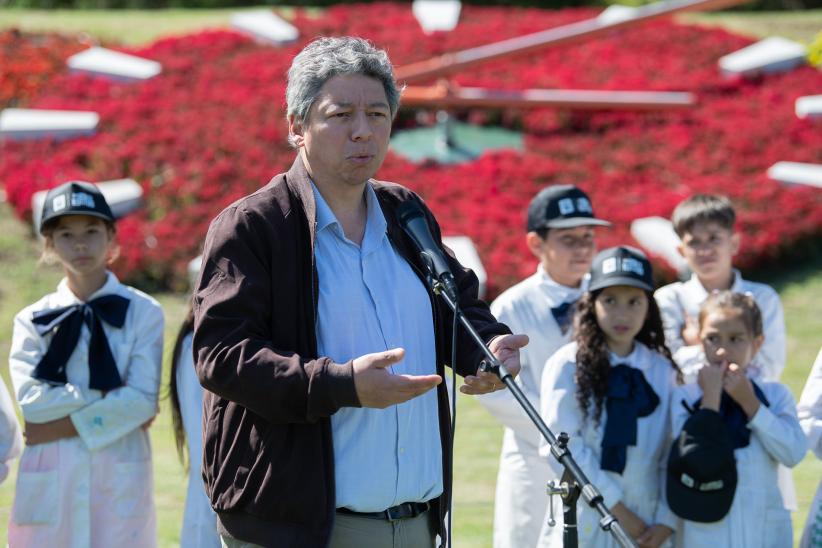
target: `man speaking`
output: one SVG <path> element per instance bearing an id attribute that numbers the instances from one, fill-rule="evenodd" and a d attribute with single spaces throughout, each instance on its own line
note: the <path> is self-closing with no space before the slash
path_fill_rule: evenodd
<path id="1" fill-rule="evenodd" d="M 290 141 L 299 152 L 290 170 L 273 178 L 265 187 L 229 206 L 212 222 L 206 240 L 201 276 L 195 294 L 194 354 L 198 377 L 207 391 L 204 398 L 203 474 L 224 546 L 319 547 L 433 547 L 437 533 L 444 538 L 444 517 L 450 498 L 450 425 L 446 386 L 441 382 L 445 364 L 451 362 L 453 314 L 425 285 L 425 265 L 397 218 L 397 210 L 416 203 L 454 279 L 459 306 L 492 350 L 513 374 L 519 370 L 519 348 L 527 344 L 527 336 L 511 334 L 477 297 L 477 278 L 442 247 L 439 225 L 417 195 L 402 186 L 372 179 L 384 159 L 400 96 L 387 54 L 358 38 L 320 38 L 297 54 L 289 71 L 286 97 Z M 504 388 L 497 376 L 477 371 L 482 355 L 463 329 L 458 330 L 455 370 L 465 377 L 463 393 L 480 394 Z"/>

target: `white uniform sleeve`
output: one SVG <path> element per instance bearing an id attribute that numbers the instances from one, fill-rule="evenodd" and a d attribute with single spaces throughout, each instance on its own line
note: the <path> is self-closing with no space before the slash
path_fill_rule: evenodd
<path id="1" fill-rule="evenodd" d="M 137 428 L 153 417 L 158 411 L 157 404 L 161 370 L 163 343 L 163 328 L 164 322 L 162 310 L 155 304 L 142 303 L 135 313 L 135 321 L 130 327 L 137 332 L 129 357 L 123 386 L 109 392 L 104 397 L 71 414 L 71 419 L 80 437 L 90 450 L 97 450 L 113 442 Z"/>
<path id="2" fill-rule="evenodd" d="M 798 419 L 807 439 L 809 448 L 822 460 L 822 348 L 820 350 L 801 395 L 797 408 Z"/>
<path id="3" fill-rule="evenodd" d="M 658 465 L 658 478 L 659 492 L 657 510 L 654 518 L 654 522 L 668 527 L 673 530 L 677 529 L 678 518 L 670 508 L 667 502 L 666 486 L 668 457 L 673 440 L 670 416 L 671 410 L 670 399 L 667 408 L 663 410 L 666 418 L 663 434 L 663 449 L 660 453 L 660 459 Z M 670 393 L 672 399 L 676 394 L 676 375 L 672 372 L 670 380 Z"/>
<path id="4" fill-rule="evenodd" d="M 655 292 L 654 296 L 660 311 L 666 345 L 672 354 L 676 354 L 685 345 L 681 335 L 685 322 L 685 315 L 676 293 L 677 283 L 662 287 Z"/>
<path id="5" fill-rule="evenodd" d="M 773 389 L 768 391 L 767 396 L 770 406 L 760 405 L 758 411 L 748 423 L 750 428 L 763 445 L 768 454 L 787 467 L 792 467 L 798 464 L 803 458 L 808 448 L 807 441 L 797 418 L 795 400 L 787 387 L 779 383 L 769 383 Z"/>
<path id="6" fill-rule="evenodd" d="M 2 377 L 0 377 L 0 484 L 7 477 L 9 469 L 8 463 L 13 459 L 20 455 L 23 443 L 20 428 L 12 402 Z"/>
<path id="7" fill-rule="evenodd" d="M 199 467 L 202 459 L 202 424 L 203 390 L 197 378 L 192 356 L 192 336 L 190 332 L 184 339 L 181 345 L 176 374 L 178 397 L 182 419 L 189 451 L 190 465 Z"/>
<path id="8" fill-rule="evenodd" d="M 15 394 L 25 420 L 32 423 L 43 423 L 63 418 L 87 404 L 82 392 L 77 386 L 70 384 L 53 384 L 33 378 L 34 370 L 47 349 L 44 339 L 38 334 L 34 325 L 26 316 L 29 312 L 25 311 L 17 315 L 14 320 L 13 335 L 10 356 L 10 372 Z"/>
<path id="9" fill-rule="evenodd" d="M 513 430 L 517 436 L 527 439 L 532 439 L 535 446 L 541 438 L 539 432 L 525 412 L 508 389 L 477 396 L 480 404 L 505 426 Z M 521 370 L 515 381 L 531 404 L 538 410 L 539 406 L 539 388 L 541 379 L 536 378 L 536 369 L 527 361 L 527 353 L 520 351 L 520 358 Z M 501 307 L 496 300 L 491 306 L 491 312 L 499 321 L 509 326 L 515 333 L 522 332 L 517 330 L 517 323 L 507 308 Z"/>
<path id="10" fill-rule="evenodd" d="M 541 414 L 548 427 L 556 436 L 565 431 L 570 437 L 568 447 L 577 463 L 588 478 L 601 491 L 606 507 L 611 508 L 623 499 L 623 492 L 618 483 L 610 477 L 606 471 L 601 470 L 596 451 L 585 443 L 583 437 L 583 430 L 591 426 L 585 424 L 585 420 L 576 399 L 576 387 L 574 376 L 576 366 L 574 362 L 561 360 L 561 354 L 557 354 L 546 363 L 543 373 L 541 389 Z M 539 454 L 545 457 L 550 456 L 550 448 L 545 440 L 541 440 Z M 551 458 L 550 463 L 557 476 L 561 475 L 560 465 Z"/>
<path id="11" fill-rule="evenodd" d="M 786 332 L 783 309 L 778 294 L 768 286 L 767 291 L 759 295 L 757 303 L 761 311 L 763 323 L 764 342 L 755 359 L 762 369 L 762 380 L 775 382 L 779 381 L 781 374 L 784 369 L 786 360 Z"/>

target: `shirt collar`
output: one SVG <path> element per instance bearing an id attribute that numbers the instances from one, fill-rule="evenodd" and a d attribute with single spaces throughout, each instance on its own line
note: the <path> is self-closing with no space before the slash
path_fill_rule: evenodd
<path id="1" fill-rule="evenodd" d="M 101 288 L 88 297 L 87 301 L 82 301 L 73 293 L 69 287 L 67 278 L 63 278 L 58 284 L 56 292 L 59 306 L 66 306 L 90 301 L 100 296 L 107 294 L 112 294 L 117 293 L 117 288 L 119 285 L 119 281 L 115 275 L 111 272 L 107 270 L 106 275 L 106 280 Z"/>
<path id="2" fill-rule="evenodd" d="M 647 369 L 647 360 L 641 359 L 645 349 L 645 345 L 639 341 L 634 340 L 633 347 L 629 354 L 625 356 L 619 356 L 611 350 L 608 351 L 612 367 L 619 364 L 626 364 L 637 369 Z"/>
<path id="3" fill-rule="evenodd" d="M 370 182 L 366 182 L 365 193 L 367 212 L 365 232 L 361 247 L 361 252 L 366 253 L 376 249 L 381 242 L 387 231 L 387 223 L 375 192 Z M 316 203 L 316 210 L 317 234 L 329 227 L 341 238 L 345 238 L 342 228 L 337 218 L 312 181 L 311 185 Z"/>
<path id="4" fill-rule="evenodd" d="M 313 181 L 311 181 L 311 186 L 314 196 L 316 204 L 316 231 L 319 232 L 333 224 L 339 225 L 339 222 L 331 209 L 320 193 Z"/>
<path id="5" fill-rule="evenodd" d="M 690 278 L 689 282 L 694 289 L 698 291 L 700 295 L 704 298 L 708 296 L 710 292 L 704 288 L 696 273 L 693 273 Z M 736 269 L 732 269 L 733 277 L 733 282 L 730 288 L 730 291 L 735 292 L 744 292 L 742 286 L 743 281 L 740 272 Z"/>
<path id="6" fill-rule="evenodd" d="M 541 283 L 549 287 L 553 290 L 561 291 L 563 295 L 570 296 L 577 298 L 587 291 L 590 279 L 590 274 L 585 274 L 582 279 L 579 287 L 571 287 L 563 285 L 554 280 L 544 268 L 543 264 L 539 262 L 537 269 L 538 274 L 541 278 Z"/>

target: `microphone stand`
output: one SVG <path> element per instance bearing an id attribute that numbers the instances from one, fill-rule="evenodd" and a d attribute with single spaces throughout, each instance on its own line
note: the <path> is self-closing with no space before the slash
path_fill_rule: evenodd
<path id="1" fill-rule="evenodd" d="M 576 504 L 580 494 L 589 506 L 597 510 L 601 517 L 599 526 L 605 531 L 609 531 L 617 543 L 624 548 L 636 548 L 636 544 L 605 505 L 601 494 L 585 475 L 574 459 L 567 447 L 569 436 L 563 432 L 557 439 L 525 396 L 503 364 L 493 355 L 468 319 L 461 312 L 455 298 L 447 291 L 442 283 L 433 273 L 430 267 L 430 259 L 426 253 L 421 253 L 424 263 L 429 267 L 428 282 L 432 290 L 443 299 L 456 316 L 458 320 L 485 355 L 480 367 L 483 371 L 490 371 L 500 378 L 549 444 L 553 457 L 564 466 L 565 471 L 559 484 L 551 483 L 548 488 L 548 495 L 559 494 L 563 501 L 564 520 L 563 543 L 564 548 L 575 548 L 578 544 L 576 521 Z"/>

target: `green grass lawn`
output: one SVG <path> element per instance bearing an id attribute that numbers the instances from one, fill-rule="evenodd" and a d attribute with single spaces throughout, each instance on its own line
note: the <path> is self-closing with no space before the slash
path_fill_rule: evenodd
<path id="1" fill-rule="evenodd" d="M 460 547 L 482 547 L 491 545 L 494 488 L 502 429 L 471 397 L 459 396 L 458 401 L 458 421 L 455 462 L 454 545 Z M 6 9 L 0 10 L 0 29 L 14 27 L 26 30 L 45 30 L 89 34 L 104 42 L 142 44 L 163 36 L 228 26 L 231 10 L 55 11 Z M 27 225 L 14 219 L 8 205 L 0 203 L 0 356 L 8 356 L 13 314 L 53 289 L 60 277 L 56 270 L 37 266 L 38 247 Z M 818 312 L 818 303 L 822 302 L 822 264 L 808 263 L 788 272 L 769 272 L 766 277 L 779 291 L 785 306 L 788 337 L 788 362 L 783 378 L 797 398 L 821 342 L 822 318 Z M 185 494 L 185 474 L 177 459 L 168 412 L 168 399 L 161 400 L 161 412 L 151 429 L 155 469 L 155 499 L 158 517 L 160 546 L 177 546 Z M 799 13 L 730 13 L 689 15 L 686 20 L 721 26 L 756 37 L 778 34 L 809 42 L 822 27 L 822 9 Z M 822 475 L 822 463 L 809 455 L 794 471 L 801 510 L 793 515 L 797 539 L 813 494 Z M 170 351 L 175 331 L 185 312 L 186 296 L 175 294 L 155 295 L 164 306 L 167 320 L 166 350 Z M 13 495 L 13 474 L 0 488 L 0 539 L 4 539 Z M 9 385 L 7 360 L 0 361 L 0 373 Z M 167 371 L 165 367 L 163 396 L 167 391 Z"/>

